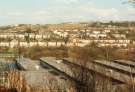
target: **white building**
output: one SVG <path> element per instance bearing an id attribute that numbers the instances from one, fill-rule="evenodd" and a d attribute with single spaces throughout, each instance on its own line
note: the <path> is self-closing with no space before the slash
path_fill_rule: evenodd
<path id="1" fill-rule="evenodd" d="M 126 36 L 125 34 L 124 34 L 111 34 L 116 38 L 124 38 L 125 40 Z"/>

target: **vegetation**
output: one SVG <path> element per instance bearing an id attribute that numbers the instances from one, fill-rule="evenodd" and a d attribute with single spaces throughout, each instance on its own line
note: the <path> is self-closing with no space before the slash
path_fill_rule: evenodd
<path id="1" fill-rule="evenodd" d="M 42 57 L 56 57 L 62 59 L 60 58 L 69 57 L 82 58 L 79 56 L 86 57 L 84 56 L 88 55 L 88 58 L 91 60 L 99 59 L 106 60 L 123 59 L 134 59 L 134 55 L 135 55 L 134 53 L 135 51 L 131 50 L 132 51 L 128 50 L 121 49 L 114 47 L 97 47 L 96 44 L 92 44 L 90 45 L 89 45 L 85 47 L 67 47 L 63 46 L 59 47 L 43 47 L 37 46 L 29 48 L 20 47 L 14 48 L 0 48 L 0 52 L 10 52 L 20 55 L 22 55 L 29 58 L 34 59 L 38 59 Z"/>
<path id="2" fill-rule="evenodd" d="M 72 47 L 70 48 L 62 46 L 60 47 L 40 47 L 24 48 L 20 48 L 20 54 L 30 58 L 33 59 L 38 59 L 41 57 L 45 57 L 50 56 L 59 58 L 70 57 L 78 61 L 78 62 L 81 66 L 76 67 L 72 66 L 69 66 L 73 74 L 73 77 L 77 79 L 80 83 L 81 84 L 77 84 L 75 88 L 71 89 L 72 90 L 68 92 L 76 92 L 77 89 L 77 92 L 112 92 L 112 86 L 111 80 L 107 78 L 107 79 L 100 78 L 99 75 L 97 75 L 93 72 L 86 69 L 85 66 L 86 68 L 88 64 L 87 63 L 92 61 L 96 59 L 114 60 L 115 59 L 131 59 L 131 55 L 133 59 L 134 55 L 134 53 L 135 51 L 131 53 L 129 52 L 128 54 L 127 52 L 121 53 L 119 49 L 115 48 L 108 47 L 100 48 L 95 45 L 97 44 L 93 44 L 82 48 L 80 47 Z M 52 84 L 48 84 L 50 88 L 52 91 L 46 91 L 41 89 L 37 89 L 32 88 L 26 84 L 25 80 L 19 77 L 19 73 L 16 71 L 14 71 L 10 73 L 12 77 L 9 78 L 14 78 L 16 79 L 11 79 L 11 84 L 15 84 L 13 85 L 12 85 L 11 89 L 15 88 L 17 84 L 18 85 L 16 89 L 20 91 L 18 92 L 35 92 L 36 89 L 37 90 L 36 92 L 53 92 L 53 89 L 59 87 L 57 87 Z M 123 90 L 126 92 L 134 92 L 131 86 L 125 88 L 126 90 L 131 89 L 131 91 L 125 91 L 121 86 L 113 92 L 123 92 Z M 4 48 L 3 50 L 5 50 Z M 18 84 L 16 83 L 20 83 Z M 120 53 L 122 54 L 119 54 Z M 23 85 L 25 86 L 22 86 Z M 98 88 L 100 89 L 97 89 Z M 27 88 L 27 91 L 26 90 Z"/>

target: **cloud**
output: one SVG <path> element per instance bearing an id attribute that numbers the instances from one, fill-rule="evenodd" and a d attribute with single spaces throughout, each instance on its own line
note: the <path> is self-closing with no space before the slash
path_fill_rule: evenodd
<path id="1" fill-rule="evenodd" d="M 82 10 L 84 10 L 88 13 L 93 14 L 97 16 L 106 17 L 114 15 L 118 13 L 118 10 L 114 8 L 106 9 L 105 9 L 94 7 L 89 8 L 85 7 L 86 8 Z"/>
<path id="2" fill-rule="evenodd" d="M 54 2 L 66 4 L 74 3 L 78 3 L 83 0 L 57 0 Z M 84 1 L 85 1 L 86 0 L 84 0 Z"/>
<path id="3" fill-rule="evenodd" d="M 7 13 L 7 16 L 18 17 L 20 17 L 24 15 L 23 13 L 19 12 L 11 12 Z"/>
<path id="4" fill-rule="evenodd" d="M 113 15 L 118 13 L 118 10 L 115 8 L 104 8 L 96 6 L 94 3 L 90 2 L 84 5 L 80 5 L 80 8 L 81 10 L 86 12 L 87 13 L 92 14 L 98 16 L 105 17 Z"/>
<path id="5" fill-rule="evenodd" d="M 45 7 L 41 7 L 37 9 L 33 10 L 29 10 L 29 9 L 24 11 L 16 10 L 12 10 L 4 11 L 0 13 L 0 16 L 5 16 L 7 21 L 8 18 L 9 20 L 9 21 L 18 23 L 22 22 L 27 23 L 25 22 L 34 23 L 52 23 L 67 22 L 71 21 L 72 22 L 77 21 L 81 21 L 100 20 L 104 21 L 109 20 L 131 20 L 135 19 L 135 16 L 132 15 L 135 14 L 135 10 L 132 8 L 125 8 L 125 10 L 123 11 L 119 10 L 121 9 L 110 7 L 112 8 L 105 8 L 94 3 L 89 0 L 52 0 L 54 4 L 55 5 Z M 12 20 L 17 20 L 15 21 L 10 21 Z M 56 3 L 57 1 L 57 5 Z"/>
<path id="6" fill-rule="evenodd" d="M 133 8 L 129 7 L 131 8 L 127 8 L 129 14 L 130 13 L 134 13 L 135 15 L 135 8 L 131 7 Z"/>

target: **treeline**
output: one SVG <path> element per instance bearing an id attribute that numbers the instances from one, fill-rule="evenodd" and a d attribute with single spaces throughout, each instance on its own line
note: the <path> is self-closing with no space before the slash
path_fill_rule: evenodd
<path id="1" fill-rule="evenodd" d="M 124 50 L 114 47 L 115 48 L 109 47 L 100 47 L 89 45 L 91 46 L 81 47 L 67 47 L 63 46 L 59 47 L 40 47 L 36 46 L 31 48 L 15 48 L 17 53 L 26 57 L 28 57 L 32 59 L 38 59 L 42 57 L 56 57 L 62 59 L 60 58 L 69 57 L 73 57 L 80 58 L 80 56 L 89 58 L 90 60 L 99 59 L 109 60 L 120 59 L 133 59 L 135 55 L 135 51 L 129 52 L 131 51 Z"/>
<path id="2" fill-rule="evenodd" d="M 88 24 L 89 27 L 100 27 L 104 26 L 102 27 L 106 26 L 107 28 L 108 25 L 120 27 L 134 27 L 135 25 L 135 21 L 127 21 L 119 22 L 115 21 L 111 21 L 109 22 L 93 22 Z"/>

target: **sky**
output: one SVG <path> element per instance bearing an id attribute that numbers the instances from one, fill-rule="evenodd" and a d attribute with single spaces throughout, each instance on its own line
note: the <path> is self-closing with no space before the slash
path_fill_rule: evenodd
<path id="1" fill-rule="evenodd" d="M 117 21 L 135 21 L 135 8 L 128 4 L 122 4 L 127 0 L 0 0 L 0 25 L 19 24 L 44 24 L 68 22 L 75 22 L 102 21 L 112 21 L 110 20 Z"/>

